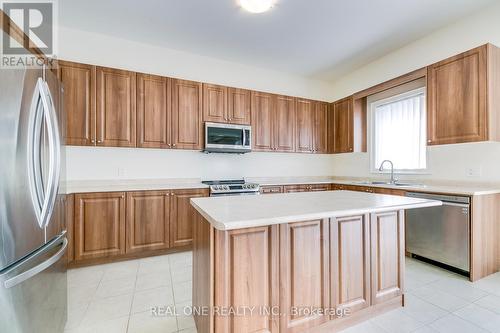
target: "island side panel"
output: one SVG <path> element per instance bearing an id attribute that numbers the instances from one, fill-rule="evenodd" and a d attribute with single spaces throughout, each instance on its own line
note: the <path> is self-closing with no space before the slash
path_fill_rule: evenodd
<path id="1" fill-rule="evenodd" d="M 213 316 L 195 312 L 202 309 L 211 309 L 214 303 L 213 297 L 214 293 L 214 241 L 214 228 L 197 211 L 193 227 L 193 277 L 192 294 L 193 315 L 196 325 L 198 333 L 213 333 Z"/>
<path id="2" fill-rule="evenodd" d="M 223 333 L 244 332 L 279 333 L 279 321 L 270 313 L 258 313 L 259 308 L 264 310 L 279 306 L 279 276 L 278 272 L 279 260 L 279 250 L 278 225 L 226 231 L 215 230 L 215 306 L 219 309 L 231 309 L 238 312 L 249 307 L 256 307 L 256 313 L 244 313 L 237 316 L 231 315 L 215 315 L 215 333 Z"/>
<path id="3" fill-rule="evenodd" d="M 403 294 L 404 286 L 405 246 L 404 210 L 396 211 L 380 213 L 372 213 L 370 219 L 371 241 L 371 269 L 372 273 L 371 290 L 371 305 L 379 304 Z"/>

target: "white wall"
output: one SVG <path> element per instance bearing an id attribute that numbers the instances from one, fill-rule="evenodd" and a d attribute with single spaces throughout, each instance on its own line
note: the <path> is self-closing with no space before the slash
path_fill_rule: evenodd
<path id="1" fill-rule="evenodd" d="M 210 179 L 256 177 L 318 176 L 327 176 L 331 175 L 333 155 L 319 155 L 284 153 L 251 153 L 242 155 L 224 154 L 206 154 L 198 151 L 151 149 L 72 147 L 66 147 L 67 175 L 68 180 L 102 179 L 177 178 L 195 178 Z"/>
<path id="2" fill-rule="evenodd" d="M 425 66 L 488 42 L 500 46 L 500 3 L 474 14 L 385 56 L 353 72 L 339 80 L 334 85 L 335 100 Z M 469 181 L 500 181 L 500 143 L 473 143 L 428 147 L 428 156 L 429 174 L 420 176 L 401 176 L 401 178 L 412 178 Z M 367 153 L 335 155 L 333 162 L 333 175 L 345 176 L 368 177 L 374 175 L 369 173 L 369 157 Z M 481 176 L 468 177 L 467 173 L 470 167 Z"/>

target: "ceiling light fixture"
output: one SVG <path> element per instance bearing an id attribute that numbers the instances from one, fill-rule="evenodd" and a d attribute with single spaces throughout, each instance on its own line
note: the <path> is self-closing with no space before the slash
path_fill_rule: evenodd
<path id="1" fill-rule="evenodd" d="M 254 13 L 262 13 L 266 11 L 267 11 L 273 7 L 275 1 L 273 0 L 239 0 L 241 7 L 249 12 Z"/>

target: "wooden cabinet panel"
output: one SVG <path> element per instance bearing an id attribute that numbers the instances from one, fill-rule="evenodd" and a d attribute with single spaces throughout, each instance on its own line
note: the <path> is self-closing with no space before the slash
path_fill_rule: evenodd
<path id="1" fill-rule="evenodd" d="M 430 66 L 428 71 L 428 144 L 444 144 L 487 140 L 487 47 L 483 46 L 445 60 Z"/>
<path id="2" fill-rule="evenodd" d="M 330 184 L 301 184 L 299 185 L 285 185 L 283 188 L 284 193 L 301 192 L 305 192 L 326 191 L 330 190 Z"/>
<path id="3" fill-rule="evenodd" d="M 172 83 L 172 147 L 175 148 L 201 150 L 203 147 L 203 133 L 202 110 L 202 84 L 198 82 L 174 79 Z"/>
<path id="4" fill-rule="evenodd" d="M 68 263 L 72 263 L 74 259 L 75 241 L 75 233 L 74 228 L 75 224 L 74 203 L 74 194 L 69 194 L 65 196 L 64 204 L 65 202 L 65 222 L 67 234 L 66 235 L 68 242 L 67 259 Z"/>
<path id="5" fill-rule="evenodd" d="M 296 116 L 296 152 L 313 152 L 313 130 L 314 112 L 314 108 L 313 101 L 301 99 L 297 99 Z"/>
<path id="6" fill-rule="evenodd" d="M 203 189 L 197 189 L 191 190 L 179 190 L 171 191 L 170 195 L 171 199 L 170 232 L 170 246 L 173 247 L 191 245 L 193 236 L 193 224 L 196 218 L 196 212 L 190 203 L 190 199 L 194 197 L 203 197 L 208 196 L 208 191 Z"/>
<path id="7" fill-rule="evenodd" d="M 273 150 L 273 99 L 273 95 L 271 94 L 256 92 L 252 92 L 251 114 L 252 128 L 252 135 L 253 145 L 252 149 L 258 151 L 269 151 Z"/>
<path id="8" fill-rule="evenodd" d="M 75 194 L 75 228 L 74 232 L 75 242 L 75 260 L 98 258 L 108 257 L 125 253 L 125 192 L 111 192 L 109 193 L 99 193 Z"/>
<path id="9" fill-rule="evenodd" d="M 371 280 L 370 271 L 370 248 L 369 215 L 359 215 L 350 217 L 334 218 L 330 219 L 330 238 L 331 306 L 337 309 L 349 309 L 351 313 L 370 306 L 370 284 Z"/>
<path id="10" fill-rule="evenodd" d="M 164 77 L 142 74 L 138 74 L 137 79 L 137 133 L 138 138 L 137 146 L 147 148 L 167 148 L 170 141 L 170 79 Z"/>
<path id="11" fill-rule="evenodd" d="M 329 108 L 328 103 L 320 102 L 314 102 L 314 108 L 313 141 L 314 141 L 313 148 L 315 153 L 328 153 L 328 148 L 327 146 L 328 142 L 328 114 Z"/>
<path id="12" fill-rule="evenodd" d="M 234 124 L 251 125 L 251 91 L 243 89 L 233 88 L 228 88 L 228 110 L 229 122 Z"/>
<path id="13" fill-rule="evenodd" d="M 136 73 L 128 71 L 101 67 L 97 67 L 96 74 L 96 96 L 97 142 L 97 146 L 136 147 Z"/>
<path id="14" fill-rule="evenodd" d="M 278 271 L 279 253 L 278 244 L 279 238 L 277 225 L 254 228 L 250 228 L 224 232 L 225 231 L 215 231 L 215 297 L 214 302 L 215 306 L 220 307 L 236 309 L 248 306 L 258 309 L 277 307 L 279 303 L 279 288 Z M 284 332 L 279 329 L 278 320 L 270 314 L 260 314 L 259 311 L 238 316 L 230 315 L 215 316 L 215 332 L 222 333 L 242 332 L 255 333 L 273 333 Z"/>
<path id="15" fill-rule="evenodd" d="M 404 241 L 405 237 L 404 230 L 404 211 L 393 211 L 395 212 L 375 213 L 371 214 L 370 220 L 371 238 L 371 294 L 372 305 L 382 303 L 392 298 L 402 295 L 403 290 L 404 272 L 404 266 L 405 260 L 404 256 L 405 248 Z"/>
<path id="16" fill-rule="evenodd" d="M 203 84 L 203 120 L 207 122 L 218 122 L 220 123 L 229 121 L 228 111 L 227 107 L 228 95 L 228 88 L 223 86 L 216 85 L 210 84 Z"/>
<path id="17" fill-rule="evenodd" d="M 270 194 L 283 193 L 283 186 L 261 186 L 260 191 L 261 194 Z"/>
<path id="18" fill-rule="evenodd" d="M 302 332 L 306 329 L 317 325 L 328 320 L 328 316 L 317 313 L 303 313 L 307 309 L 329 309 L 329 285 L 328 238 L 321 235 L 328 235 L 328 220 L 317 220 L 315 221 L 300 222 L 280 225 L 280 303 L 281 309 L 285 314 L 281 317 L 280 324 L 281 332 Z"/>
<path id="19" fill-rule="evenodd" d="M 63 85 L 64 90 L 63 107 L 66 116 L 65 126 L 62 130 L 64 140 L 66 145 L 95 145 L 95 90 L 96 70 L 95 66 L 87 65 L 64 61 L 59 61 L 58 76 Z"/>
<path id="20" fill-rule="evenodd" d="M 154 250 L 165 249 L 169 247 L 169 229 L 170 199 L 169 192 L 161 191 L 144 191 L 142 192 L 127 192 L 127 199 L 126 230 L 127 237 L 126 242 L 126 252 L 131 253 L 140 252 L 146 250 Z"/>
<path id="21" fill-rule="evenodd" d="M 294 136 L 296 115 L 295 114 L 295 98 L 291 97 L 277 95 L 279 96 L 275 96 L 275 106 L 274 111 L 275 115 L 274 119 L 273 130 L 274 134 L 273 139 L 273 147 L 275 151 L 286 152 L 293 152 L 295 149 L 295 134 Z"/>
<path id="22" fill-rule="evenodd" d="M 401 196 L 405 196 L 406 193 L 407 192 L 403 190 L 386 188 L 372 187 L 374 193 L 383 194 L 396 195 Z"/>
<path id="23" fill-rule="evenodd" d="M 333 153 L 344 153 L 353 151 L 353 103 L 352 96 L 334 103 L 333 105 L 333 109 L 329 114 L 330 117 L 329 122 L 330 151 Z"/>

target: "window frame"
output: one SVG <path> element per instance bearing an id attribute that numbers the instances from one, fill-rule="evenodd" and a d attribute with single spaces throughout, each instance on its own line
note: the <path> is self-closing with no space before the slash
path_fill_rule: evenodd
<path id="1" fill-rule="evenodd" d="M 425 85 L 424 87 L 415 88 L 384 98 L 378 99 L 371 101 L 369 96 L 367 100 L 367 120 L 368 124 L 367 128 L 368 134 L 367 136 L 368 140 L 369 168 L 371 174 L 390 174 L 390 169 L 385 169 L 379 172 L 378 166 L 374 166 L 375 160 L 375 150 L 374 152 L 375 133 L 374 129 L 375 125 L 373 115 L 377 106 L 394 102 L 413 96 L 423 94 L 426 101 L 427 96 L 427 89 Z M 401 174 L 429 174 L 429 155 L 426 142 L 427 142 L 427 137 L 425 141 L 425 161 L 426 167 L 421 169 L 400 169 L 394 168 L 394 173 Z M 426 137 L 427 135 L 427 106 L 424 111 L 424 121 L 423 125 L 425 128 Z"/>

